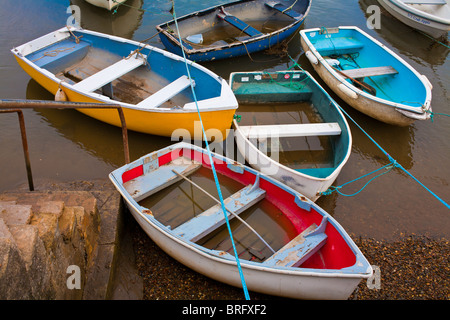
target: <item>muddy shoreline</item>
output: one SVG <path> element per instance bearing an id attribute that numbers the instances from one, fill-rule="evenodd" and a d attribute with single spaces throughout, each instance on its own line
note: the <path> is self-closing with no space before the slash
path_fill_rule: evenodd
<path id="1" fill-rule="evenodd" d="M 355 242 L 371 264 L 378 267 L 380 271 L 380 289 L 375 289 L 376 282 L 371 282 L 373 289 L 369 289 L 366 281 L 362 281 L 348 300 L 450 300 L 450 245 L 447 239 L 433 239 L 425 236 L 413 235 L 403 235 L 401 239 L 391 242 L 353 237 Z M 143 300 L 245 300 L 242 289 L 232 287 L 210 279 L 191 270 L 165 254 L 144 232 L 134 221 L 130 228 L 138 272 L 143 281 Z M 283 298 L 250 292 L 250 300 L 287 300 Z"/>

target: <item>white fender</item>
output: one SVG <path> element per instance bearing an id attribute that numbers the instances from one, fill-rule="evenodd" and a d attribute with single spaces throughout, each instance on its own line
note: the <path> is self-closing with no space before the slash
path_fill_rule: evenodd
<path id="1" fill-rule="evenodd" d="M 355 99 L 359 98 L 358 97 L 357 93 L 352 90 L 345 85 L 346 84 L 340 83 L 338 86 L 339 89 L 345 94 L 351 98 Z"/>
<path id="2" fill-rule="evenodd" d="M 317 65 L 318 64 L 318 60 L 314 54 L 310 51 L 307 51 L 306 53 L 306 57 L 307 57 L 311 64 Z"/>

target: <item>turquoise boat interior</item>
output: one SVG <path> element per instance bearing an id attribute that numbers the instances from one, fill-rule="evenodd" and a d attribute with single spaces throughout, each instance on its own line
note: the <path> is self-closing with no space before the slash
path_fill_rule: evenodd
<path id="1" fill-rule="evenodd" d="M 425 104 L 427 96 L 426 89 L 420 78 L 410 69 L 384 48 L 367 37 L 362 33 L 355 29 L 321 28 L 320 31 L 313 31 L 305 32 L 308 39 L 323 58 L 327 60 L 329 64 L 337 69 L 346 73 L 354 79 L 376 90 L 375 96 L 381 99 L 413 107 L 421 108 Z M 360 88 L 364 91 L 371 92 L 351 79 L 345 80 Z M 364 68 L 374 68 L 369 72 L 365 73 L 358 70 Z"/>

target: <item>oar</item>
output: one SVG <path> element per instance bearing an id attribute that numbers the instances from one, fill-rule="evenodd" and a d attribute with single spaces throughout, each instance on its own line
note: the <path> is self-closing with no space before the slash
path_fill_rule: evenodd
<path id="1" fill-rule="evenodd" d="M 336 68 L 330 65 L 331 67 L 341 75 L 346 78 L 348 78 L 353 82 L 361 86 L 372 95 L 376 95 L 376 89 L 364 82 L 360 81 L 357 80 L 347 75 L 343 72 Z"/>
<path id="2" fill-rule="evenodd" d="M 275 250 L 258 234 L 256 230 L 255 230 L 236 214 L 227 208 L 225 209 L 234 216 L 250 229 L 274 254 Z M 192 184 L 193 185 L 199 189 L 219 204 L 221 204 L 219 200 L 218 200 L 212 195 L 205 190 L 194 182 L 186 177 L 180 173 L 179 173 L 172 169 L 172 172 L 176 174 Z"/>

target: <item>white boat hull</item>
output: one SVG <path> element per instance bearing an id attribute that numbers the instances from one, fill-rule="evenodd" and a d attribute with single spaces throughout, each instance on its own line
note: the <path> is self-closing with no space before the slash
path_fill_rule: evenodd
<path id="1" fill-rule="evenodd" d="M 320 299 L 347 300 L 361 280 L 362 278 L 338 273 L 333 274 L 316 272 L 286 270 L 286 271 L 275 270 L 245 263 L 241 259 L 241 266 L 247 287 L 251 291 L 297 299 Z M 237 287 L 242 287 L 241 281 L 236 262 L 228 259 L 222 259 L 208 254 L 176 238 L 158 226 L 154 225 L 144 218 L 137 208 L 128 202 L 128 206 L 134 218 L 150 238 L 164 251 L 176 260 L 195 271 L 213 279 Z"/>
<path id="2" fill-rule="evenodd" d="M 448 32 L 450 29 L 450 9 L 449 4 L 443 5 L 441 6 L 446 6 L 439 9 L 442 11 L 447 11 L 447 21 L 438 17 L 435 17 L 430 13 L 425 12 L 434 12 L 434 7 L 438 7 L 438 5 L 418 5 L 417 9 L 411 6 L 404 4 L 400 1 L 396 0 L 378 0 L 381 6 L 389 12 L 393 16 L 405 24 L 413 28 L 421 31 L 435 38 L 447 38 Z M 418 9 L 424 7 L 424 12 Z"/>
<path id="3" fill-rule="evenodd" d="M 304 238 L 297 245 L 295 240 L 307 230 L 308 236 L 312 233 L 306 229 L 287 244 L 294 242 L 294 246 L 287 250 L 285 245 L 262 262 L 252 259 L 240 258 L 239 263 L 246 286 L 250 291 L 296 299 L 347 299 L 362 279 L 370 278 L 373 274 L 373 269 L 354 242 L 337 221 L 313 202 L 292 189 L 273 179 L 234 161 L 216 154 L 212 154 L 213 159 L 221 172 L 241 183 L 254 182 L 246 187 L 247 191 L 235 193 L 234 201 L 223 200 L 234 208 L 245 210 L 263 198 L 278 207 L 297 226 L 320 220 L 319 226 L 311 224 L 314 228 L 312 237 L 320 236 L 323 247 L 318 248 L 318 244 Z M 172 224 L 173 228 L 158 215 L 165 209 L 148 209 L 141 201 L 186 177 L 178 177 L 173 174 L 179 171 L 187 174 L 198 169 L 198 165 L 209 168 L 209 159 L 204 149 L 184 143 L 179 143 L 145 156 L 112 172 L 109 176 L 111 181 L 122 196 L 134 218 L 146 233 L 163 251 L 189 268 L 215 280 L 234 286 L 242 288 L 243 283 L 236 259 L 227 249 L 215 246 L 213 250 L 201 243 L 200 239 L 217 230 L 217 224 L 223 222 L 221 210 L 216 211 L 217 205 L 187 220 L 180 225 L 176 223 Z M 288 264 L 290 260 L 302 259 L 302 254 L 308 255 L 308 251 L 315 256 L 306 256 L 300 265 Z M 293 248 L 308 241 L 308 248 Z M 312 246 L 324 251 L 312 253 Z M 257 192 L 257 198 L 251 195 Z"/>
<path id="4" fill-rule="evenodd" d="M 313 201 L 315 201 L 319 198 L 321 193 L 327 190 L 333 183 L 336 179 L 346 161 L 343 161 L 342 165 L 335 170 L 331 175 L 325 178 L 317 178 L 307 175 L 301 173 L 281 164 L 277 160 L 266 155 L 258 149 L 258 147 L 245 137 L 235 119 L 233 121 L 233 125 L 236 143 L 239 151 L 250 165 L 251 166 L 264 174 L 276 179 L 295 190 L 301 193 Z M 346 158 L 348 160 L 349 153 Z"/>
<path id="5" fill-rule="evenodd" d="M 127 1 L 125 0 L 84 0 L 87 2 L 95 6 L 107 9 L 107 10 L 111 10 L 123 3 Z"/>

